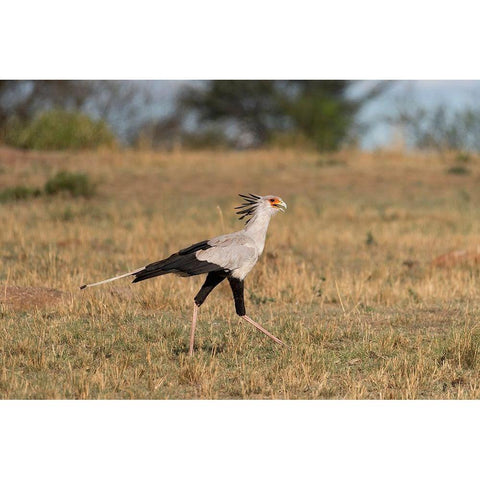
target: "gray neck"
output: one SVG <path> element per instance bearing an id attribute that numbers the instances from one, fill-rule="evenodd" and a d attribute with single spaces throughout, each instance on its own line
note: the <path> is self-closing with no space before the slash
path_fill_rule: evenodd
<path id="1" fill-rule="evenodd" d="M 264 249 L 266 237 L 266 235 L 271 217 L 271 215 L 267 213 L 261 213 L 259 212 L 253 216 L 244 229 L 245 233 L 253 239 L 257 247 L 258 255 L 261 255 Z"/>

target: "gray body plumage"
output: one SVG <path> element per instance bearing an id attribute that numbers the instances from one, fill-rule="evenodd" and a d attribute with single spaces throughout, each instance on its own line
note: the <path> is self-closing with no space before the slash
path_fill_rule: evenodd
<path id="1" fill-rule="evenodd" d="M 196 252 L 196 258 L 200 261 L 205 261 L 219 266 L 236 278 L 243 279 L 253 267 L 256 263 L 260 255 L 258 246 L 253 239 L 242 231 L 213 238 L 207 243 L 212 246 L 209 249 Z"/>

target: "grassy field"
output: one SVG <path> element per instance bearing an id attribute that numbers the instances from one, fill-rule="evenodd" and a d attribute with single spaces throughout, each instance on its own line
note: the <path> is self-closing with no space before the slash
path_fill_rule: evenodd
<path id="1" fill-rule="evenodd" d="M 85 172 L 98 186 L 91 199 L 66 195 L 41 195 L 0 203 L 0 303 L 0 397 L 4 399 L 344 399 L 425 399 L 480 398 L 479 255 L 474 255 L 480 243 L 480 160 L 444 156 L 346 151 L 331 155 L 302 151 L 196 152 L 130 152 L 36 153 L 0 148 L 0 190 L 21 185 L 41 190 L 46 181 L 61 170 Z M 126 279 L 81 292 L 78 287 L 83 283 L 97 281 L 162 258 L 194 242 L 242 228 L 232 209 L 238 202 L 237 192 L 280 195 L 288 204 L 288 212 L 272 219 L 264 256 L 246 280 L 247 313 L 290 346 L 282 349 L 236 316 L 228 284 L 218 286 L 200 310 L 194 358 L 187 356 L 193 298 L 204 279 L 167 276 L 133 285 Z M 463 249 L 473 253 L 439 266 L 432 262 L 442 254 Z"/>

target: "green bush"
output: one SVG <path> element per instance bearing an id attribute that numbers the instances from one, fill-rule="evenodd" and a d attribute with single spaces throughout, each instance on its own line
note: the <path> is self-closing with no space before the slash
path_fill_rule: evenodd
<path id="1" fill-rule="evenodd" d="M 12 202 L 22 200 L 39 197 L 43 195 L 54 195 L 66 192 L 70 194 L 74 197 L 90 197 L 94 195 L 96 190 L 96 186 L 86 174 L 64 171 L 60 171 L 46 182 L 43 189 L 18 185 L 0 190 L 0 203 Z"/>
<path id="2" fill-rule="evenodd" d="M 460 175 L 468 175 L 470 174 L 470 170 L 461 165 L 455 165 L 457 166 L 453 166 L 447 170 L 448 175 L 449 174 Z"/>
<path id="3" fill-rule="evenodd" d="M 11 201 L 24 200 L 33 197 L 37 197 L 41 195 L 41 190 L 37 188 L 32 188 L 24 186 L 16 186 L 12 187 L 6 188 L 0 191 L 0 202 L 2 203 Z"/>
<path id="4" fill-rule="evenodd" d="M 472 160 L 472 158 L 470 154 L 465 152 L 459 152 L 456 156 L 456 161 L 459 163 L 464 163 L 462 164 L 470 163 Z"/>
<path id="5" fill-rule="evenodd" d="M 53 177 L 46 182 L 44 189 L 46 194 L 51 195 L 57 194 L 61 192 L 69 192 L 72 196 L 77 197 L 81 196 L 86 197 L 90 197 L 94 195 L 97 186 L 92 182 L 86 174 L 82 173 L 77 173 L 64 171 L 60 171 Z"/>
<path id="6" fill-rule="evenodd" d="M 101 120 L 96 121 L 81 113 L 62 110 L 50 110 L 37 115 L 32 121 L 24 125 L 14 119 L 10 121 L 5 133 L 5 143 L 15 147 L 39 150 L 56 150 L 75 149 L 73 150 L 96 148 L 100 146 L 114 146 L 115 138 L 106 123 Z"/>

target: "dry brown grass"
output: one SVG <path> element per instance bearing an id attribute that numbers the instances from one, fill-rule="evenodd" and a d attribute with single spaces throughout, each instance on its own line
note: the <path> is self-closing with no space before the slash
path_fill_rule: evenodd
<path id="1" fill-rule="evenodd" d="M 452 250 L 472 250 L 479 244 L 480 164 L 476 159 L 469 167 L 471 175 L 448 175 L 449 158 L 380 152 L 369 154 L 348 150 L 325 158 L 308 151 L 204 152 L 157 152 L 29 153 L 0 148 L 0 188 L 18 185 L 41 187 L 57 170 L 86 171 L 99 185 L 95 198 L 42 197 L 0 205 L 2 269 L 0 273 L 0 397 L 7 398 L 480 398 L 479 265 L 467 262 L 437 269 L 431 261 Z M 214 291 L 200 311 L 195 358 L 187 356 L 192 299 L 202 282 L 202 278 L 163 277 L 131 286 L 127 279 L 82 292 L 79 285 L 109 277 L 163 257 L 188 244 L 241 227 L 233 213 L 237 193 L 279 194 L 289 205 L 287 213 L 272 220 L 265 255 L 247 279 L 247 313 L 290 346 L 290 350 L 280 348 L 236 317 L 227 284 Z"/>

